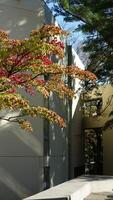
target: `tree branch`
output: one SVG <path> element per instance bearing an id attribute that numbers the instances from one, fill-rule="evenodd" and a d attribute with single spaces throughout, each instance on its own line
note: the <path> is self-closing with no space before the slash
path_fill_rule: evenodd
<path id="1" fill-rule="evenodd" d="M 13 71 L 14 67 L 18 66 L 22 59 L 26 56 L 30 54 L 30 52 L 25 52 L 24 54 L 20 55 L 18 55 L 17 58 L 20 56 L 22 57 L 18 60 L 18 58 L 17 60 L 14 65 L 13 65 L 11 69 L 8 73 L 8 77 L 11 76 Z"/>
<path id="2" fill-rule="evenodd" d="M 65 9 L 62 3 L 59 2 L 59 4 L 62 9 L 64 12 L 67 13 L 68 15 L 71 15 L 74 18 L 78 19 L 78 20 L 82 21 L 83 23 L 87 23 L 87 21 L 85 20 L 85 18 L 84 18 L 77 13 L 72 13 L 72 12 L 66 9 Z M 79 2 L 78 2 L 79 5 Z M 61 12 L 62 12 L 62 11 Z M 63 13 L 62 13 L 63 14 Z"/>

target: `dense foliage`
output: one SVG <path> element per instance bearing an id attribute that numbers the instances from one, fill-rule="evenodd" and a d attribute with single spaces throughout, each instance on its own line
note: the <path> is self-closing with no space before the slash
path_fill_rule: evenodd
<path id="1" fill-rule="evenodd" d="M 1 116 L 0 119 L 5 120 L 9 122 L 15 122 L 19 124 L 22 128 L 31 132 L 32 128 L 30 122 L 26 120 L 23 116 L 27 116 L 29 115 L 33 117 L 40 116 L 46 118 L 52 122 L 58 123 L 61 127 L 65 127 L 65 123 L 62 117 L 47 108 L 35 105 L 31 105 L 28 99 L 24 98 L 26 97 L 22 95 L 22 90 L 26 91 L 29 95 L 34 96 L 38 92 L 42 94 L 46 98 L 48 98 L 51 92 L 55 92 L 61 97 L 67 96 L 67 97 L 71 98 L 75 96 L 75 92 L 72 90 L 65 84 L 64 79 L 65 76 L 70 76 L 73 78 L 87 79 L 92 81 L 96 79 L 95 75 L 87 71 L 84 71 L 75 66 L 71 66 L 65 67 L 53 62 L 50 58 L 53 54 L 59 58 L 57 59 L 62 59 L 63 57 L 64 46 L 62 42 L 57 40 L 57 35 L 66 35 L 67 33 L 59 28 L 52 25 L 43 25 L 39 30 L 35 30 L 31 32 L 30 36 L 26 39 L 20 40 L 9 39 L 8 34 L 1 30 L 0 33 L 0 109 L 1 111 L 5 109 L 19 112 L 20 113 L 16 116 L 9 117 Z M 45 76 L 49 78 L 44 79 Z"/>
<path id="2" fill-rule="evenodd" d="M 83 49 L 84 51 L 89 53 L 89 58 L 88 69 L 91 71 L 95 72 L 98 76 L 99 79 L 104 82 L 111 81 L 112 83 L 113 79 L 113 32 L 112 34 L 113 26 L 113 1 L 107 0 L 98 0 L 100 1 L 94 0 L 60 0 L 54 1 L 54 0 L 51 2 L 58 2 L 60 7 L 56 6 L 55 5 L 55 10 L 59 13 L 63 14 L 64 15 L 66 20 L 74 20 L 78 21 L 79 20 L 81 22 L 78 28 L 78 30 L 82 30 L 83 33 L 86 34 L 87 38 L 84 44 Z"/>

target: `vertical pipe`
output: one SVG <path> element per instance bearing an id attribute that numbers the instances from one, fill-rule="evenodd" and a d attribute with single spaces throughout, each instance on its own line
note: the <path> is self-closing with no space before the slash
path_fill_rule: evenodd
<path id="1" fill-rule="evenodd" d="M 69 100 L 68 103 L 68 179 L 71 179 L 71 172 L 70 174 L 71 170 L 70 172 L 71 168 L 70 169 L 71 162 L 71 155 L 70 157 L 71 153 L 71 135 L 70 137 L 71 129 L 71 125 L 72 111 L 72 100 Z M 67 55 L 68 59 L 67 62 L 68 66 L 72 64 L 72 47 L 71 45 L 67 45 Z M 72 87 L 72 80 L 70 76 L 68 76 L 68 85 L 71 89 Z"/>
<path id="2" fill-rule="evenodd" d="M 49 151 L 50 147 L 49 142 L 49 121 L 46 119 L 44 119 L 44 189 L 46 189 L 50 188 L 50 174 L 49 159 Z M 49 99 L 44 99 L 44 106 L 48 108 L 49 108 Z M 47 81 L 49 77 L 48 76 L 44 76 L 44 79 Z"/>

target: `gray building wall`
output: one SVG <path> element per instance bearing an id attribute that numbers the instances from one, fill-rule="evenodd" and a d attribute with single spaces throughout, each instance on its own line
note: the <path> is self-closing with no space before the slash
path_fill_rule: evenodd
<path id="1" fill-rule="evenodd" d="M 32 120 L 33 128 L 33 133 L 29 134 L 22 130 L 18 127 L 13 124 L 9 124 L 2 121 L 0 123 L 0 199 L 17 200 L 33 194 L 38 192 L 46 188 L 45 175 L 51 187 L 69 179 L 69 174 L 71 174 L 70 177 L 74 177 L 74 168 L 77 166 L 81 166 L 82 159 L 81 152 L 81 130 L 79 125 L 81 122 L 81 118 L 76 118 L 75 114 L 77 110 L 72 108 L 74 113 L 69 122 L 73 124 L 70 130 L 68 126 L 63 130 L 55 125 L 49 125 L 45 132 L 45 123 L 42 119 L 38 119 Z M 19 39 L 27 37 L 30 31 L 37 28 L 44 23 L 55 23 L 54 18 L 42 0 L 0 0 L 0 28 L 7 30 L 10 34 L 10 38 L 19 38 Z M 56 96 L 52 96 L 50 99 L 49 107 L 55 110 L 61 115 L 68 121 L 69 120 L 67 102 L 66 100 L 59 100 Z M 36 104 L 38 98 L 38 104 L 42 105 L 45 103 L 42 96 L 38 95 L 34 98 L 32 98 L 32 104 Z M 44 143 L 47 138 L 45 137 L 48 132 L 48 141 L 49 143 L 46 156 L 45 153 L 46 149 Z M 71 147 L 69 151 L 69 148 L 69 142 L 71 142 Z M 76 108 L 76 102 L 75 104 L 73 100 L 73 104 Z M 81 68 L 81 63 L 77 62 Z M 75 63 L 76 59 L 75 54 L 74 62 Z M 71 134 L 70 141 L 68 139 Z M 44 173 L 47 168 L 46 174 Z M 3 113 L 7 115 L 7 112 Z M 68 154 L 70 154 L 70 160 Z"/>
<path id="2" fill-rule="evenodd" d="M 66 129 L 62 129 L 58 126 L 54 124 L 49 124 L 48 128 L 48 130 L 46 126 L 46 131 L 48 134 L 49 145 L 48 156 L 48 165 L 47 165 L 49 168 L 50 187 L 57 185 L 68 180 L 68 126 Z M 62 100 L 60 99 L 54 94 L 55 95 L 51 95 L 49 103 L 49 108 L 52 109 L 58 113 L 67 120 L 67 103 L 66 99 Z M 49 7 L 45 6 L 45 23 L 48 24 L 54 24 L 58 26 L 58 25 L 52 13 L 48 8 Z M 57 59 L 53 58 L 54 61 L 59 62 Z"/>
<path id="3" fill-rule="evenodd" d="M 33 127 L 33 134 L 29 134 L 22 130 L 18 127 L 13 124 L 7 124 L 1 120 L 0 125 L 0 198 L 2 199 L 17 200 L 33 194 L 42 190 L 46 187 L 44 168 L 49 167 L 49 171 L 48 178 L 51 186 L 61 183 L 68 179 L 68 173 L 67 158 L 68 154 L 67 150 L 68 144 L 67 138 L 66 131 L 61 130 L 58 126 L 52 125 L 48 127 L 50 128 L 45 130 L 49 132 L 49 158 L 44 155 L 45 148 L 44 150 L 45 135 L 44 131 L 45 123 L 46 122 L 39 118 L 32 121 Z M 54 18 L 51 13 L 43 2 L 39 0 L 0 0 L 0 12 L 1 16 L 0 23 L 0 27 L 5 30 L 9 32 L 11 38 L 19 38 L 19 39 L 27 37 L 30 31 L 37 28 L 44 23 L 54 23 Z M 56 103 L 53 106 L 53 102 L 51 98 L 50 104 L 50 108 L 52 108 L 61 114 L 66 115 L 66 109 L 60 100 L 55 100 Z M 34 98 L 32 98 L 32 104 L 36 104 L 38 98 L 38 104 L 43 105 L 43 100 L 42 96 L 38 95 Z M 28 97 L 26 93 L 25 95 Z M 7 114 L 7 112 L 4 113 Z"/>
<path id="4" fill-rule="evenodd" d="M 84 134 L 82 124 L 82 116 L 83 114 L 81 108 L 80 96 L 81 90 L 80 91 L 76 93 L 76 98 L 73 98 L 70 106 L 71 106 L 70 112 L 69 123 L 68 135 L 69 139 L 69 145 L 68 149 L 69 155 L 69 178 L 71 179 L 81 175 L 82 174 L 84 174 L 84 161 L 85 163 L 84 154 Z M 84 66 L 82 62 L 76 52 L 73 46 L 71 51 L 72 53 L 72 64 L 82 69 L 84 69 Z M 74 79 L 76 80 L 72 81 L 72 86 L 75 91 L 75 92 L 79 89 L 81 88 L 80 81 L 79 79 Z M 70 58 L 70 53 L 69 56 Z"/>
<path id="5" fill-rule="evenodd" d="M 18 127 L 13 124 L 7 124 L 3 121 L 0 122 L 0 199 L 7 200 L 17 200 L 27 196 L 35 193 L 43 189 L 43 119 L 36 119 L 32 120 L 34 132 L 30 134 L 23 131 Z M 7 30 L 10 34 L 10 38 L 23 38 L 27 37 L 31 30 L 39 27 L 43 23 L 45 18 L 44 13 L 43 1 L 39 0 L 0 0 L 0 28 Z M 41 105 L 43 104 L 43 98 L 38 95 L 34 98 L 32 98 L 32 104 L 37 104 L 37 98 L 38 100 L 38 104 Z M 7 114 L 7 112 L 3 114 Z"/>

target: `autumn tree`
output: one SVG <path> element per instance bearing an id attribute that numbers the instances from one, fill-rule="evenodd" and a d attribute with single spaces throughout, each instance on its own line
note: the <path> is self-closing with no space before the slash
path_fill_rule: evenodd
<path id="1" fill-rule="evenodd" d="M 1 30 L 0 33 L 0 109 L 1 111 L 5 109 L 14 111 L 18 111 L 19 114 L 11 117 L 1 116 L 0 119 L 5 120 L 9 122 L 14 122 L 19 124 L 21 128 L 30 131 L 33 129 L 30 123 L 25 117 L 29 115 L 29 116 L 34 117 L 40 116 L 45 118 L 60 125 L 60 127 L 65 127 L 65 122 L 63 118 L 53 111 L 48 109 L 48 108 L 35 105 L 31 105 L 30 101 L 23 96 L 21 92 L 22 90 L 26 91 L 29 95 L 34 96 L 38 92 L 42 94 L 47 99 L 52 91 L 62 98 L 65 97 L 72 98 L 77 94 L 66 85 L 64 80 L 66 76 L 70 76 L 73 78 L 86 79 L 91 81 L 95 81 L 96 77 L 95 75 L 87 71 L 83 71 L 76 66 L 61 66 L 57 63 L 55 63 L 50 59 L 53 54 L 59 58 L 57 59 L 62 59 L 64 54 L 63 53 L 64 45 L 61 41 L 57 40 L 57 35 L 66 35 L 67 33 L 59 28 L 52 25 L 43 25 L 40 29 L 32 31 L 27 39 L 20 40 L 10 39 L 7 33 Z M 46 75 L 49 79 L 43 79 Z"/>
<path id="2" fill-rule="evenodd" d="M 112 32 L 113 28 L 113 1 L 107 0 L 98 0 L 100 1 L 94 0 L 46 0 L 49 1 L 55 2 L 59 3 L 59 6 L 54 5 L 56 6 L 54 8 L 59 15 L 59 13 L 65 16 L 65 20 L 70 21 L 78 21 L 80 22 L 78 28 L 78 30 L 80 30 L 86 35 L 86 39 L 83 46 L 83 51 L 88 53 L 89 55 L 89 59 L 88 70 L 92 71 L 97 74 L 98 77 L 101 81 L 106 82 L 110 81 L 111 83 L 113 80 L 113 36 Z"/>

